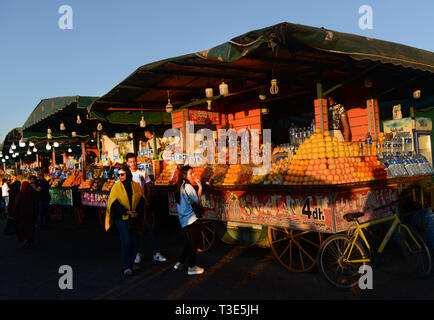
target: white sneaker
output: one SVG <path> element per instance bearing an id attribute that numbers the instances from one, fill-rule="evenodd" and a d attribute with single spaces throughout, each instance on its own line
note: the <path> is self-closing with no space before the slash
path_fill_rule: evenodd
<path id="1" fill-rule="evenodd" d="M 174 265 L 174 269 L 177 270 L 182 270 L 184 266 L 185 265 L 180 262 L 178 262 Z"/>
<path id="2" fill-rule="evenodd" d="M 134 263 L 139 264 L 140 264 L 142 260 L 142 256 L 141 253 L 137 253 L 136 257 L 135 258 Z"/>
<path id="3" fill-rule="evenodd" d="M 128 269 L 124 270 L 124 275 L 127 276 L 132 276 L 133 275 L 133 271 L 131 269 Z"/>
<path id="4" fill-rule="evenodd" d="M 167 260 L 164 256 L 162 256 L 160 252 L 157 252 L 154 256 L 154 260 L 158 261 L 163 262 Z"/>
<path id="5" fill-rule="evenodd" d="M 202 274 L 204 271 L 204 269 L 200 267 L 196 266 L 192 267 L 188 267 L 188 275 L 193 275 Z"/>

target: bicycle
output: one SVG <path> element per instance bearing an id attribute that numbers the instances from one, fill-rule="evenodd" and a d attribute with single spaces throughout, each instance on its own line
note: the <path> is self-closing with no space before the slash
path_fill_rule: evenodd
<path id="1" fill-rule="evenodd" d="M 393 214 L 390 216 L 376 220 L 359 224 L 358 218 L 364 216 L 364 212 L 346 213 L 343 218 L 349 222 L 354 222 L 355 226 L 349 229 L 347 234 L 337 234 L 333 235 L 323 242 L 318 252 L 318 266 L 319 270 L 328 281 L 336 287 L 348 289 L 357 285 L 361 274 L 358 272 L 361 266 L 371 264 L 373 255 L 371 252 L 371 247 L 363 231 L 365 229 L 372 226 L 390 221 L 393 222 L 384 237 L 375 254 L 381 254 L 386 246 L 396 227 L 400 235 L 401 241 L 400 242 L 405 258 L 413 270 L 419 276 L 424 277 L 430 274 L 432 266 L 430 251 L 421 236 L 411 227 L 402 222 L 402 218 L 406 215 L 396 213 L 393 209 L 393 205 L 399 201 L 394 201 L 391 204 L 379 207 L 373 210 L 380 210 L 390 207 Z"/>

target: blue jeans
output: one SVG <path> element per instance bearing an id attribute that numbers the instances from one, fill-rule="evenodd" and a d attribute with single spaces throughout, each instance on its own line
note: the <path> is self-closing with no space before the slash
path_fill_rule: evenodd
<path id="1" fill-rule="evenodd" d="M 158 252 L 156 244 L 155 236 L 152 227 L 152 217 L 150 209 L 148 205 L 145 210 L 146 216 L 146 220 L 144 225 L 144 229 L 148 242 L 148 244 L 154 256 L 157 252 Z"/>
<path id="2" fill-rule="evenodd" d="M 132 268 L 133 262 L 136 255 L 138 251 L 139 242 L 140 238 L 137 232 L 131 231 L 128 228 L 126 220 L 116 219 L 115 224 L 119 232 L 121 244 L 121 250 L 122 262 L 124 270 Z"/>

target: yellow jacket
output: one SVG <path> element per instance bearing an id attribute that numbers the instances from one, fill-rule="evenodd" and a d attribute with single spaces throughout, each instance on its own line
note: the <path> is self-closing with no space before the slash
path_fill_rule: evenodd
<path id="1" fill-rule="evenodd" d="M 143 191 L 140 185 L 133 181 L 131 181 L 133 194 L 132 195 L 132 209 L 130 206 L 130 202 L 125 188 L 122 182 L 118 181 L 113 187 L 110 193 L 107 205 L 105 221 L 105 228 L 106 232 L 111 226 L 110 211 L 111 206 L 115 200 L 119 200 L 117 201 L 128 210 L 135 210 L 139 203 L 141 198 L 144 197 Z M 128 221 L 129 215 L 123 215 L 122 219 Z"/>

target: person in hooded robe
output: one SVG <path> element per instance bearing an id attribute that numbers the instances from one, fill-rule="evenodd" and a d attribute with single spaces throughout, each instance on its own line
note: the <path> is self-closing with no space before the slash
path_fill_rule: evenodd
<path id="1" fill-rule="evenodd" d="M 31 247 L 33 243 L 34 239 L 35 227 L 37 220 L 37 212 L 38 204 L 36 192 L 34 190 L 31 186 L 29 182 L 25 181 L 21 185 L 20 191 L 16 197 L 14 203 L 12 213 L 15 220 L 16 227 L 17 231 L 17 235 L 20 242 L 22 242 L 23 247 Z"/>

